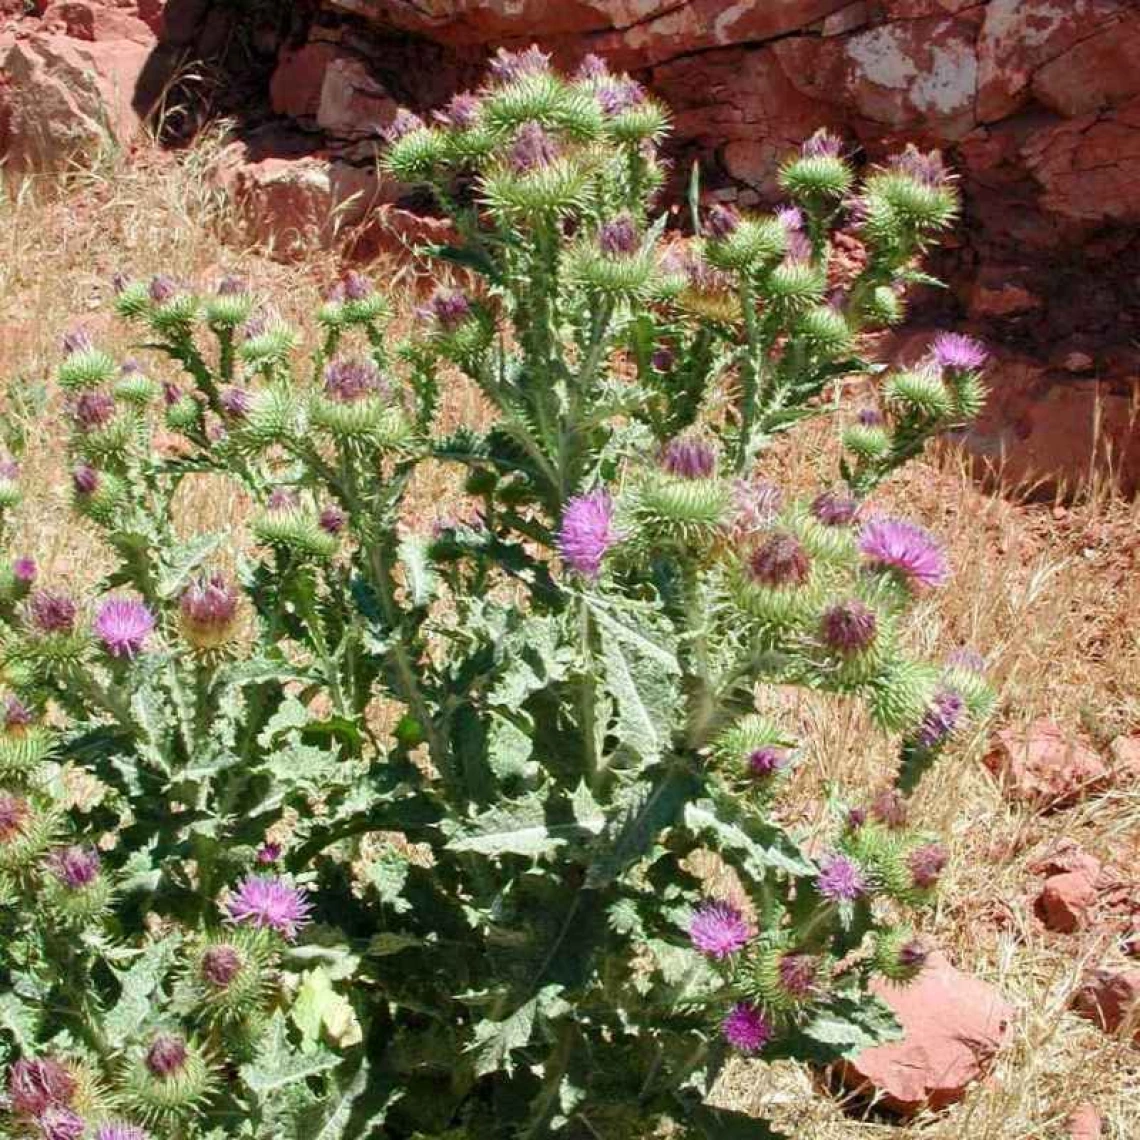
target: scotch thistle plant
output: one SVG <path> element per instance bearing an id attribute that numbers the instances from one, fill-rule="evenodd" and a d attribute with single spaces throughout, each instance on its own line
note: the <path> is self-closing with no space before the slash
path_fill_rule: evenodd
<path id="1" fill-rule="evenodd" d="M 981 660 L 967 651 L 934 665 L 910 655 L 908 610 L 949 583 L 951 567 L 929 532 L 881 512 L 867 495 L 936 434 L 970 417 L 982 398 L 982 346 L 947 333 L 912 370 L 881 377 L 849 411 L 838 382 L 869 373 L 859 334 L 899 320 L 925 250 L 954 219 L 958 196 L 938 157 L 910 150 L 860 180 L 837 139 L 819 132 L 781 169 L 788 202 L 771 216 L 693 206 L 690 234 L 668 233 L 660 208 L 668 114 L 641 86 L 592 57 L 566 78 L 537 49 L 498 55 L 486 84 L 427 119 L 400 111 L 384 163 L 396 178 L 429 186 L 453 219 L 456 243 L 430 252 L 451 269 L 402 341 L 386 325 L 393 306 L 365 277 L 351 272 L 318 304 L 306 336 L 233 277 L 200 291 L 172 277 L 115 281 L 115 308 L 137 335 L 139 358 L 120 363 L 81 331 L 67 334 L 60 370 L 73 516 L 103 541 L 114 569 L 83 589 L 49 579 L 17 548 L 0 571 L 3 724 L 0 728 L 0 1041 L 7 1062 L 4 1127 L 11 1136 L 122 1139 L 642 1137 L 669 1123 L 685 1135 L 719 1137 L 763 1127 L 703 1103 L 730 1055 L 828 1062 L 890 1037 L 895 1025 L 867 986 L 877 975 L 902 986 L 923 967 L 922 923 L 947 852 L 908 821 L 908 796 L 934 761 L 992 703 Z M 875 729 L 899 748 L 895 790 L 836 789 L 823 842 L 784 823 L 780 805 L 806 746 L 794 726 L 758 710 L 763 684 L 797 685 L 865 705 Z M 782 493 L 766 449 L 777 435 L 829 412 L 840 421 L 846 458 L 833 483 L 804 500 Z M 195 528 L 176 508 L 181 485 L 204 476 L 230 480 L 249 502 L 247 546 Z M 414 475 L 424 462 L 453 464 L 464 477 L 468 506 L 430 529 L 407 506 Z M 490 430 L 439 428 L 440 391 L 461 373 L 496 409 Z M 848 222 L 863 237 L 865 264 L 844 278 L 832 261 L 834 227 Z M 24 510 L 20 467 L 0 465 L 0 508 L 9 537 Z M 718 859 L 717 887 L 698 869 Z"/>

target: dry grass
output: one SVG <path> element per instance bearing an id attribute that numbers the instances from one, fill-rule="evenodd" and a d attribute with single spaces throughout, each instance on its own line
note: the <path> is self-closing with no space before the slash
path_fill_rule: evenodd
<path id="1" fill-rule="evenodd" d="M 1083 965 L 1119 959 L 1110 934 L 1046 935 L 1032 917 L 1033 877 L 1025 867 L 1056 838 L 1070 836 L 1133 877 L 1140 848 L 1140 787 L 1123 785 L 1068 812 L 1042 818 L 1006 800 L 979 763 L 983 740 L 946 760 L 919 795 L 918 821 L 948 836 L 954 857 L 939 907 L 926 924 L 929 933 L 958 967 L 993 981 L 1017 1008 L 1015 1036 L 989 1080 L 946 1115 L 900 1125 L 838 1103 L 797 1066 L 739 1063 L 727 1074 L 717 1095 L 726 1103 L 771 1114 L 797 1140 L 831 1140 L 922 1135 L 933 1140 L 1044 1140 L 1065 1135 L 1062 1122 L 1074 1105 L 1088 1098 L 1100 1107 L 1116 1140 L 1140 1135 L 1140 1052 L 1104 1036 L 1066 1010 Z M 918 646 L 934 653 L 968 642 L 986 649 L 1002 693 L 999 721 L 1017 724 L 1043 714 L 1087 729 L 1102 745 L 1117 732 L 1140 729 L 1140 511 L 1095 491 L 1071 508 L 1027 507 L 982 491 L 951 455 L 916 464 L 883 494 L 944 536 L 958 574 L 952 590 L 920 613 L 913 629 Z M 177 161 L 152 152 L 77 178 L 60 196 L 27 187 L 12 201 L 0 198 L 0 373 L 5 379 L 9 423 L 24 427 L 32 443 L 31 483 L 58 486 L 59 450 L 43 446 L 41 401 L 50 409 L 59 399 L 48 382 L 61 330 L 82 322 L 126 355 L 131 348 L 105 314 L 109 277 L 118 268 L 139 276 L 163 270 L 196 281 L 238 272 L 289 316 L 302 316 L 337 270 L 332 255 L 318 252 L 303 268 L 283 266 L 251 250 L 219 246 L 215 234 L 229 219 L 204 174 L 210 141 Z M 808 827 L 818 823 L 820 792 L 833 781 L 873 789 L 885 781 L 891 758 L 856 714 L 805 696 L 793 707 L 813 747 L 786 811 Z M 96 544 L 81 532 L 63 524 L 65 505 L 44 489 L 23 511 L 19 538 L 52 577 L 83 581 L 100 569 Z M 826 441 L 808 437 L 783 449 L 769 462 L 781 478 L 807 485 L 834 470 Z M 242 508 L 236 498 L 215 484 L 192 489 L 182 507 L 188 526 L 229 529 Z M 421 478 L 416 497 L 428 519 L 457 501 L 454 477 L 437 469 Z M 470 422 L 487 414 L 471 390 L 454 384 L 447 393 L 447 419 Z M 401 271 L 383 264 L 376 276 L 391 282 Z"/>

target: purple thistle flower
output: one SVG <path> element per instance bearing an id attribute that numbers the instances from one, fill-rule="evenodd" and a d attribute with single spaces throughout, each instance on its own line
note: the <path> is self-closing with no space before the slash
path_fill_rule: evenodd
<path id="1" fill-rule="evenodd" d="M 555 139 L 538 122 L 528 121 L 520 126 L 510 150 L 509 161 L 512 168 L 516 173 L 523 174 L 549 166 L 559 157 L 560 149 Z"/>
<path id="2" fill-rule="evenodd" d="M 44 1140 L 81 1140 L 86 1132 L 86 1121 L 70 1108 L 59 1106 L 52 1106 L 45 1111 L 38 1121 L 40 1132 Z"/>
<path id="3" fill-rule="evenodd" d="M 63 595 L 45 590 L 39 590 L 32 595 L 29 602 L 29 613 L 34 626 L 41 634 L 68 633 L 73 632 L 77 611 L 74 601 Z"/>
<path id="4" fill-rule="evenodd" d="M 864 528 L 858 546 L 871 565 L 879 569 L 894 571 L 912 587 L 939 587 L 945 585 L 949 577 L 949 569 L 942 549 L 930 533 L 915 524 L 891 518 L 881 518 L 870 521 Z"/>
<path id="5" fill-rule="evenodd" d="M 820 873 L 816 880 L 816 886 L 821 896 L 832 902 L 852 902 L 866 893 L 868 884 L 860 867 L 852 859 L 840 854 L 835 854 L 826 859 L 821 865 Z"/>
<path id="6" fill-rule="evenodd" d="M 427 307 L 428 312 L 440 325 L 444 329 L 449 332 L 454 330 L 470 317 L 472 310 L 470 301 L 462 291 L 449 289 L 439 289 L 434 293 Z"/>
<path id="7" fill-rule="evenodd" d="M 120 365 L 120 374 L 123 376 L 137 375 L 143 372 L 141 364 L 135 358 L 128 358 Z"/>
<path id="8" fill-rule="evenodd" d="M 774 1036 L 774 1029 L 760 1008 L 750 1003 L 740 1002 L 732 1007 L 722 1024 L 722 1034 L 731 1046 L 742 1053 L 751 1054 L 759 1052 Z"/>
<path id="9" fill-rule="evenodd" d="M 131 278 L 120 270 L 114 272 L 111 277 L 111 283 L 113 292 L 117 296 L 121 295 L 132 283 Z"/>
<path id="10" fill-rule="evenodd" d="M 988 351 L 982 342 L 965 334 L 945 332 L 938 335 L 931 346 L 930 355 L 935 364 L 950 371 L 957 372 L 967 372 L 978 371 L 984 368 L 989 358 Z"/>
<path id="11" fill-rule="evenodd" d="M 814 252 L 810 238 L 801 231 L 792 231 L 787 234 L 785 253 L 785 260 L 791 263 L 807 263 L 811 261 Z"/>
<path id="12" fill-rule="evenodd" d="M 608 77 L 610 73 L 608 66 L 604 59 L 595 53 L 589 53 L 582 60 L 575 74 L 576 79 L 583 80 L 598 79 Z"/>
<path id="13" fill-rule="evenodd" d="M 9 457 L 0 458 L 0 481 L 13 482 L 19 478 L 20 472 L 20 465 L 13 459 Z"/>
<path id="14" fill-rule="evenodd" d="M 813 516 L 826 526 L 834 527 L 848 524 L 854 520 L 859 510 L 859 502 L 853 498 L 841 495 L 833 491 L 822 491 L 813 501 L 810 509 Z"/>
<path id="15" fill-rule="evenodd" d="M 358 301 L 366 299 L 373 295 L 374 289 L 371 281 L 365 276 L 354 270 L 348 270 L 344 275 L 342 280 L 345 299 L 352 301 Z"/>
<path id="16" fill-rule="evenodd" d="M 347 521 L 347 517 L 344 511 L 338 506 L 334 504 L 330 504 L 321 510 L 318 519 L 318 526 L 328 534 L 337 535 L 341 533 Z"/>
<path id="17" fill-rule="evenodd" d="M 277 511 L 281 512 L 295 510 L 298 506 L 298 500 L 296 495 L 288 489 L 283 487 L 277 487 L 270 494 L 267 501 L 267 506 L 270 511 Z"/>
<path id="18" fill-rule="evenodd" d="M 227 638 L 237 613 L 238 601 L 237 593 L 220 573 L 202 577 L 191 582 L 180 597 L 179 608 L 183 626 L 190 641 L 203 647 L 217 646 Z"/>
<path id="19" fill-rule="evenodd" d="M 170 381 L 164 381 L 162 386 L 163 390 L 163 397 L 164 405 L 168 408 L 174 407 L 182 401 L 183 397 L 182 389 L 176 384 Z"/>
<path id="20" fill-rule="evenodd" d="M 231 386 L 223 389 L 219 394 L 219 405 L 224 415 L 234 419 L 243 419 L 250 411 L 252 404 L 252 399 L 248 391 L 238 386 Z"/>
<path id="21" fill-rule="evenodd" d="M 906 826 L 909 813 L 907 801 L 901 793 L 894 789 L 885 789 L 876 796 L 870 807 L 870 814 L 879 822 L 892 829 L 900 829 Z"/>
<path id="22" fill-rule="evenodd" d="M 9 843 L 23 835 L 30 810 L 27 800 L 21 797 L 8 793 L 0 793 L 0 843 Z"/>
<path id="23" fill-rule="evenodd" d="M 773 535 L 751 553 L 748 563 L 749 574 L 753 581 L 771 587 L 778 587 L 802 585 L 809 577 L 811 569 L 811 560 L 806 550 L 797 538 L 789 533 L 782 532 Z"/>
<path id="24" fill-rule="evenodd" d="M 752 932 L 747 921 L 737 908 L 725 902 L 712 901 L 701 904 L 693 914 L 688 931 L 691 943 L 696 950 L 709 957 L 721 960 L 742 949 L 752 939 Z"/>
<path id="25" fill-rule="evenodd" d="M 220 944 L 209 947 L 204 953 L 201 962 L 201 973 L 204 980 L 212 986 L 222 989 L 228 986 L 241 970 L 243 963 L 242 958 L 236 947 L 228 944 Z"/>
<path id="26" fill-rule="evenodd" d="M 803 212 L 797 207 L 790 205 L 785 205 L 778 208 L 774 215 L 787 232 L 801 232 L 805 223 Z"/>
<path id="27" fill-rule="evenodd" d="M 33 558 L 26 556 L 16 557 L 12 564 L 12 573 L 17 582 L 29 587 L 35 580 L 37 576 L 37 564 Z"/>
<path id="28" fill-rule="evenodd" d="M 14 695 L 7 695 L 4 699 L 3 717 L 4 727 L 7 731 L 19 730 L 25 728 L 33 723 L 34 717 L 30 709 Z"/>
<path id="29" fill-rule="evenodd" d="M 842 149 L 842 141 L 837 137 L 824 128 L 820 128 L 801 145 L 801 156 L 805 158 L 834 157 L 839 157 Z"/>
<path id="30" fill-rule="evenodd" d="M 7 1078 L 7 1092 L 10 1109 L 16 1116 L 35 1118 L 41 1116 L 49 1107 L 68 1105 L 74 1096 L 76 1085 L 74 1075 L 63 1065 L 51 1057 L 17 1060 L 9 1068 Z"/>
<path id="31" fill-rule="evenodd" d="M 645 89 L 636 81 L 626 78 L 622 78 L 599 88 L 596 94 L 596 99 L 604 114 L 610 118 L 614 118 L 626 111 L 644 104 L 646 97 Z"/>
<path id="32" fill-rule="evenodd" d="M 179 290 L 176 282 L 170 275 L 160 274 L 153 277 L 148 288 L 148 292 L 152 301 L 157 304 L 164 304 L 176 296 Z"/>
<path id="33" fill-rule="evenodd" d="M 852 654 L 864 651 L 873 643 L 877 634 L 878 620 L 875 611 L 856 598 L 830 606 L 824 613 L 821 620 L 821 634 L 826 645 L 835 652 L 842 654 Z"/>
<path id="34" fill-rule="evenodd" d="M 387 143 L 394 144 L 407 136 L 425 128 L 425 123 L 418 115 L 405 108 L 399 108 L 390 123 L 382 132 L 382 136 Z"/>
<path id="35" fill-rule="evenodd" d="M 267 318 L 262 315 L 254 315 L 247 320 L 241 329 L 241 337 L 243 341 L 247 342 L 255 339 L 265 334 L 269 327 Z"/>
<path id="36" fill-rule="evenodd" d="M 575 571 L 590 580 L 598 579 L 602 561 L 607 551 L 621 539 L 614 526 L 614 508 L 611 496 L 600 488 L 586 494 L 575 496 L 566 505 L 559 534 L 559 549 L 564 560 Z"/>
<path id="37" fill-rule="evenodd" d="M 468 129 L 476 122 L 481 105 L 479 97 L 470 92 L 462 92 L 454 95 L 443 110 L 435 112 L 435 118 L 444 125 L 459 129 Z"/>
<path id="38" fill-rule="evenodd" d="M 907 864 L 914 886 L 920 889 L 932 888 L 937 882 L 948 861 L 948 853 L 939 843 L 928 843 L 911 850 L 907 858 Z"/>
<path id="39" fill-rule="evenodd" d="M 736 479 L 733 486 L 733 495 L 735 511 L 734 528 L 737 532 L 747 533 L 763 529 L 776 517 L 782 506 L 783 494 L 780 488 L 773 484 L 758 480 Z"/>
<path id="40" fill-rule="evenodd" d="M 919 726 L 916 737 L 918 745 L 924 749 L 932 748 L 941 743 L 952 734 L 958 724 L 964 710 L 965 704 L 961 695 L 945 686 L 936 693 L 927 709 Z"/>
<path id="41" fill-rule="evenodd" d="M 278 843 L 267 842 L 260 847 L 257 853 L 257 863 L 264 865 L 276 863 L 280 858 L 282 853 L 282 846 Z"/>
<path id="42" fill-rule="evenodd" d="M 701 479 L 710 478 L 715 473 L 717 462 L 717 454 L 714 446 L 701 438 L 692 435 L 675 437 L 664 446 L 660 461 L 662 469 L 672 475 L 687 479 Z"/>
<path id="43" fill-rule="evenodd" d="M 311 905 L 302 891 L 281 877 L 250 875 L 241 882 L 226 904 L 226 912 L 231 922 L 273 930 L 291 942 L 295 939 L 300 928 L 308 922 Z"/>
<path id="44" fill-rule="evenodd" d="M 145 1066 L 152 1076 L 164 1080 L 178 1075 L 184 1068 L 189 1057 L 189 1051 L 185 1040 L 180 1036 L 169 1033 L 159 1033 L 153 1039 L 146 1052 L 144 1059 Z"/>
<path id="45" fill-rule="evenodd" d="M 863 808 L 851 808 L 847 814 L 846 821 L 848 829 L 852 831 L 856 831 L 863 827 L 867 820 L 868 816 L 867 810 Z"/>
<path id="46" fill-rule="evenodd" d="M 671 371 L 675 364 L 676 360 L 676 354 L 672 348 L 663 345 L 655 349 L 651 358 L 651 367 L 658 372 L 666 372 Z"/>
<path id="47" fill-rule="evenodd" d="M 716 240 L 724 240 L 736 232 L 740 224 L 740 215 L 733 207 L 720 204 L 716 204 L 708 212 L 705 225 L 710 236 Z"/>
<path id="48" fill-rule="evenodd" d="M 804 953 L 787 953 L 780 957 L 777 968 L 781 986 L 793 999 L 802 1000 L 810 997 L 816 992 L 819 975 L 819 962 L 814 956 Z"/>
<path id="49" fill-rule="evenodd" d="M 97 389 L 83 392 L 75 399 L 72 410 L 74 418 L 78 426 L 85 431 L 90 431 L 106 425 L 115 415 L 115 399 L 110 393 Z"/>
<path id="50" fill-rule="evenodd" d="M 216 292 L 218 296 L 239 296 L 248 293 L 248 286 L 244 280 L 234 275 L 227 275 L 221 279 L 216 288 Z"/>
<path id="51" fill-rule="evenodd" d="M 542 51 L 537 45 L 533 45 L 522 52 L 512 52 L 501 47 L 489 62 L 489 68 L 494 78 L 503 83 L 511 83 L 525 76 L 545 73 L 550 70 L 550 56 Z"/>
<path id="52" fill-rule="evenodd" d="M 102 481 L 99 472 L 89 464 L 82 464 L 74 469 L 72 473 L 72 482 L 75 492 L 80 495 L 86 496 L 94 494 L 99 488 Z"/>
<path id="53" fill-rule="evenodd" d="M 608 255 L 627 255 L 635 252 L 640 244 L 637 228 L 631 216 L 627 213 L 622 213 L 604 224 L 599 231 L 598 242 L 601 251 Z"/>
<path id="54" fill-rule="evenodd" d="M 143 602 L 130 598 L 110 598 L 101 603 L 94 620 L 94 631 L 106 650 L 115 658 L 132 658 L 141 651 L 147 639 L 153 632 L 156 624 L 154 616 Z"/>
<path id="55" fill-rule="evenodd" d="M 947 656 L 946 662 L 947 666 L 964 670 L 982 676 L 986 670 L 986 660 L 977 650 L 967 646 L 956 649 Z"/>
<path id="56" fill-rule="evenodd" d="M 939 150 L 932 150 L 925 153 L 921 151 L 912 143 L 908 143 L 902 152 L 889 158 L 888 167 L 893 171 L 906 175 L 925 186 L 934 189 L 944 186 L 951 179 Z"/>
<path id="57" fill-rule="evenodd" d="M 382 392 L 386 386 L 379 370 L 371 360 L 341 358 L 333 359 L 325 368 L 323 378 L 326 395 L 338 403 L 353 403 Z"/>
<path id="58" fill-rule="evenodd" d="M 143 1129 L 133 1124 L 121 1121 L 114 1121 L 100 1125 L 95 1134 L 95 1140 L 152 1140 L 151 1135 Z"/>
<path id="59" fill-rule="evenodd" d="M 790 761 L 790 755 L 789 750 L 772 745 L 766 745 L 755 749 L 750 752 L 747 759 L 747 766 L 749 774 L 755 778 L 764 778 L 772 776 L 786 768 Z"/>
<path id="60" fill-rule="evenodd" d="M 869 408 L 865 408 L 860 410 L 857 416 L 857 422 L 863 426 L 881 426 L 884 422 L 883 416 L 877 409 Z"/>
<path id="61" fill-rule="evenodd" d="M 95 347 L 94 342 L 88 330 L 80 326 L 65 333 L 62 339 L 63 352 L 68 356 L 80 353 L 93 351 Z"/>
<path id="62" fill-rule="evenodd" d="M 96 850 L 90 846 L 73 845 L 59 849 L 47 857 L 46 864 L 47 868 L 60 884 L 72 891 L 78 891 L 91 885 L 98 877 L 100 870 L 100 859 Z"/>

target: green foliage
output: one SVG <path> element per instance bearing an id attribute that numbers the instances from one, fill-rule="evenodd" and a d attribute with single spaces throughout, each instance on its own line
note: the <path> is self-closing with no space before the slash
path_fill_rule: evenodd
<path id="1" fill-rule="evenodd" d="M 683 239 L 656 216 L 666 115 L 633 81 L 596 67 L 563 79 L 534 51 L 496 60 L 497 78 L 429 125 L 403 112 L 385 162 L 393 176 L 427 183 L 453 215 L 459 240 L 436 255 L 465 271 L 464 290 L 440 289 L 404 340 L 393 343 L 387 300 L 350 273 L 314 314 L 321 342 L 307 377 L 297 356 L 301 336 L 234 280 L 203 296 L 169 278 L 119 284 L 116 306 L 153 359 L 123 370 L 85 335 L 69 336 L 58 380 L 66 393 L 75 515 L 102 538 L 115 567 L 84 599 L 69 599 L 15 558 L 0 573 L 0 657 L 5 699 L 0 752 L 0 1047 L 9 1068 L 8 1131 L 31 1136 L 48 1108 L 77 1113 L 89 1130 L 125 1118 L 169 1140 L 324 1140 L 647 1136 L 668 1125 L 691 1137 L 774 1136 L 763 1124 L 703 1104 L 732 1045 L 821 1064 L 891 1036 L 892 1020 L 866 989 L 875 974 L 905 982 L 922 956 L 901 915 L 930 901 L 942 854 L 903 823 L 836 819 L 829 857 L 810 855 L 772 810 L 800 752 L 793 725 L 756 714 L 758 684 L 795 684 L 867 702 L 879 729 L 898 738 L 901 782 L 911 788 L 968 715 L 985 716 L 990 693 L 974 661 L 931 667 L 907 655 L 903 619 L 938 552 L 866 548 L 860 498 L 977 402 L 980 378 L 932 362 L 881 383 L 883 411 L 846 428 L 845 487 L 809 502 L 788 501 L 761 479 L 771 438 L 832 407 L 836 381 L 868 369 L 856 354 L 862 331 L 898 319 L 921 252 L 955 212 L 954 189 L 932 157 L 910 152 L 857 183 L 838 147 L 817 135 L 781 175 L 796 208 L 766 218 L 693 210 L 701 233 Z M 203 474 L 227 480 L 251 502 L 250 535 L 233 581 L 216 570 L 226 535 L 177 536 L 170 521 L 182 482 Z M 429 460 L 461 469 L 470 503 L 432 529 L 406 509 L 416 471 Z M 441 431 L 438 394 L 458 368 L 496 410 L 493 429 Z M 869 258 L 854 278 L 837 282 L 828 235 L 854 200 Z M 699 864 L 711 854 L 747 904 L 711 909 Z M 737 1002 L 768 1021 L 753 1046 L 720 1027 Z M 0 469 L 0 518 L 19 508 L 19 469 Z M 856 645 L 832 613 L 840 602 L 871 628 Z M 62 1072 L 48 1105 L 24 1093 L 47 1073 Z"/>

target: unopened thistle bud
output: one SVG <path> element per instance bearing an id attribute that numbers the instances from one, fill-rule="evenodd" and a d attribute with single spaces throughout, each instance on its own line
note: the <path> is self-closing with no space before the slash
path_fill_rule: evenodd
<path id="1" fill-rule="evenodd" d="M 318 524 L 321 529 L 332 535 L 339 535 L 343 530 L 347 522 L 347 515 L 339 506 L 332 504 L 322 509 L 318 518 Z"/>
<path id="2" fill-rule="evenodd" d="M 42 635 L 67 634 L 74 632 L 77 610 L 75 601 L 61 594 L 46 590 L 39 590 L 32 594 L 29 602 L 28 611 L 31 624 L 35 631 Z"/>
<path id="3" fill-rule="evenodd" d="M 798 156 L 783 166 L 779 173 L 780 186 L 790 195 L 811 209 L 822 203 L 840 201 L 846 196 L 853 182 L 852 172 L 841 156 L 842 142 L 822 128 L 804 143 Z"/>
<path id="4" fill-rule="evenodd" d="M 821 617 L 820 632 L 823 641 L 829 649 L 841 655 L 859 654 L 869 649 L 876 639 L 878 628 L 878 619 L 874 610 L 856 598 L 831 605 Z"/>
<path id="5" fill-rule="evenodd" d="M 887 979 L 898 984 L 905 984 L 914 980 L 921 972 L 929 957 L 929 949 L 908 930 L 898 929 L 881 933 L 877 938 L 872 963 L 874 968 Z"/>
<path id="6" fill-rule="evenodd" d="M 790 1014 L 819 998 L 825 978 L 822 960 L 814 955 L 770 946 L 760 951 L 751 962 L 751 976 L 748 983 L 751 993 L 767 1008 L 780 1014 Z"/>
<path id="7" fill-rule="evenodd" d="M 664 447 L 660 461 L 662 469 L 672 475 L 686 479 L 701 479 L 710 478 L 716 473 L 717 457 L 715 446 L 696 436 L 680 436 L 669 441 Z"/>
<path id="8" fill-rule="evenodd" d="M 109 885 L 102 873 L 99 855 L 93 847 L 73 845 L 53 851 L 44 862 L 50 876 L 45 883 L 47 901 L 58 918 L 69 924 L 83 925 L 90 922 L 103 912 L 111 895 Z"/>
<path id="9" fill-rule="evenodd" d="M 620 256 L 632 254 L 639 248 L 640 242 L 636 225 L 629 214 L 621 214 L 605 223 L 598 232 L 598 245 L 602 252 L 611 256 Z"/>
<path id="10" fill-rule="evenodd" d="M 26 795 L 5 791 L 0 793 L 0 871 L 23 873 L 38 863 L 49 848 L 56 830 L 57 817 L 51 810 L 40 805 Z M 19 778 L 21 773 L 8 773 Z"/>
<path id="11" fill-rule="evenodd" d="M 825 491 L 818 494 L 811 504 L 811 514 L 824 525 L 830 527 L 844 526 L 854 521 L 859 511 L 859 503 L 856 499 L 831 491 Z"/>
<path id="12" fill-rule="evenodd" d="M 748 574 L 753 582 L 775 588 L 785 588 L 803 585 L 808 579 L 811 571 L 811 558 L 801 542 L 793 534 L 782 532 L 771 536 L 753 551 L 748 560 Z"/>
<path id="13" fill-rule="evenodd" d="M 128 1062 L 121 1080 L 123 1103 L 145 1119 L 173 1127 L 175 1121 L 197 1113 L 213 1094 L 213 1071 L 199 1047 L 177 1033 L 161 1032 L 154 1035 L 141 1052 L 137 1052 Z"/>
<path id="14" fill-rule="evenodd" d="M 192 581 L 181 596 L 179 603 L 180 622 L 184 637 L 195 648 L 201 650 L 216 649 L 230 642 L 234 633 L 238 608 L 238 596 L 236 591 L 220 573 Z"/>

